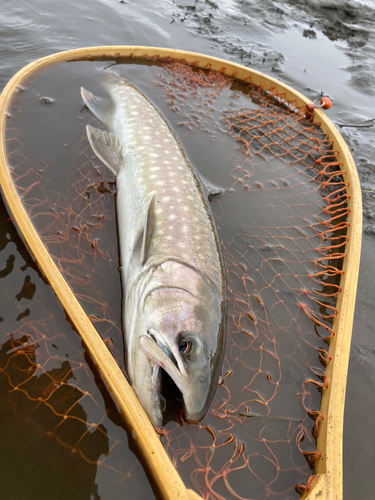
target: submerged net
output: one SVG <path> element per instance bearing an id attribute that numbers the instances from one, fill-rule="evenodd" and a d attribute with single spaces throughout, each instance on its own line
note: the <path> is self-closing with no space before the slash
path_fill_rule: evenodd
<path id="1" fill-rule="evenodd" d="M 212 205 L 222 243 L 228 282 L 228 340 L 222 376 L 213 404 L 204 420 L 198 424 L 185 423 L 182 414 L 158 431 L 166 449 L 187 487 L 192 487 L 205 499 L 236 499 L 295 498 L 309 487 L 319 455 L 315 446 L 323 416 L 320 411 L 320 390 L 328 385 L 324 367 L 330 361 L 327 346 L 331 337 L 345 247 L 348 209 L 346 187 L 333 145 L 317 124 L 308 120 L 303 110 L 274 92 L 220 73 L 171 59 L 151 61 L 162 67 L 157 83 L 162 101 L 169 103 L 169 119 L 177 124 L 180 136 L 193 139 L 203 132 L 208 142 L 227 154 L 227 189 Z M 80 125 L 80 140 L 68 175 L 70 187 L 64 192 L 51 188 L 50 165 L 30 159 L 17 120 L 10 119 L 7 134 L 7 152 L 14 179 L 25 207 L 47 248 L 119 364 L 124 370 L 124 347 L 121 332 L 121 311 L 114 201 L 114 179 L 93 155 L 87 141 L 84 126 L 93 119 L 87 111 Z M 126 460 L 113 466 L 117 441 L 102 429 L 104 407 L 93 378 L 86 379 L 88 371 L 80 349 L 73 364 L 59 359 L 59 368 L 51 372 L 47 364 L 53 357 L 54 332 L 47 329 L 44 317 L 40 322 L 24 321 L 20 332 L 10 332 L 7 348 L 12 354 L 0 367 L 13 391 L 31 407 L 25 412 L 63 445 L 81 453 L 84 460 L 98 460 L 84 450 L 85 437 L 94 430 L 109 439 L 107 456 L 97 461 L 101 465 L 110 464 L 122 478 L 131 475 Z M 85 419 L 73 412 L 85 400 L 97 409 Z M 22 106 L 22 93 L 15 100 L 14 107 Z M 58 433 L 62 425 L 71 427 L 75 430 Z M 45 311 L 43 315 L 51 319 L 58 313 Z M 36 416 L 38 407 L 45 409 L 43 417 Z M 34 380 L 36 373 L 40 374 L 37 385 Z"/>

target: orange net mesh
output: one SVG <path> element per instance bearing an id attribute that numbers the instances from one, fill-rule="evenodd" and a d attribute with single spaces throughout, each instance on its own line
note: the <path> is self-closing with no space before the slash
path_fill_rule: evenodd
<path id="1" fill-rule="evenodd" d="M 219 148 L 225 157 L 227 190 L 212 205 L 221 238 L 227 271 L 229 308 L 227 350 L 221 379 L 212 407 L 200 424 L 188 424 L 180 417 L 159 431 L 166 449 L 186 485 L 193 488 L 206 499 L 231 499 L 296 498 L 310 486 L 314 465 L 319 458 L 315 443 L 323 416 L 320 411 L 320 390 L 329 384 L 323 368 L 330 360 L 326 346 L 333 334 L 332 327 L 346 241 L 347 194 L 336 152 L 329 138 L 292 102 L 284 102 L 283 96 L 223 74 L 171 59 L 151 61 L 145 56 L 143 66 L 162 66 L 157 83 L 162 100 L 170 106 L 165 111 L 187 146 L 205 131 L 208 147 Z M 114 204 L 114 179 L 93 155 L 88 145 L 84 127 L 92 118 L 86 111 L 79 125 L 79 140 L 69 171 L 66 192 L 53 188 L 53 177 L 48 162 L 36 161 L 29 154 L 18 121 L 11 118 L 7 133 L 7 151 L 15 182 L 27 210 L 47 248 L 120 365 L 124 369 L 124 347 L 121 332 L 120 290 Z M 44 320 L 38 323 L 26 322 L 31 333 L 17 335 L 8 340 L 12 355 L 1 368 L 13 390 L 19 392 L 30 407 L 28 415 L 40 408 L 54 417 L 44 430 L 54 434 L 64 446 L 80 451 L 85 460 L 96 460 L 85 452 L 85 438 L 92 429 L 101 434 L 103 417 L 98 414 L 88 427 L 80 429 L 80 416 L 73 411 L 84 398 L 103 412 L 103 405 L 92 377 L 86 382 L 87 366 L 81 363 L 82 351 L 77 354 L 77 362 L 50 372 L 47 364 L 53 357 L 53 335 L 46 333 Z M 117 441 L 109 437 L 109 454 L 98 463 L 103 464 L 113 456 Z M 58 431 L 62 425 L 74 427 L 73 440 Z M 116 469 L 123 478 L 130 474 L 123 462 Z M 39 370 L 40 384 L 28 385 Z M 21 92 L 13 105 L 23 107 Z M 72 373 L 81 373 L 80 378 L 72 384 Z M 50 422 L 51 418 L 43 416 L 38 422 Z M 56 314 L 45 311 L 46 318 Z"/>

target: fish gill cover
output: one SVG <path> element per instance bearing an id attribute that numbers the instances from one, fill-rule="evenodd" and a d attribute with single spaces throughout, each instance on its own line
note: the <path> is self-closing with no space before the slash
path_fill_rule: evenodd
<path id="1" fill-rule="evenodd" d="M 166 426 L 158 430 L 166 450 L 185 483 L 207 499 L 277 499 L 296 498 L 309 487 L 317 459 L 316 440 L 323 415 L 319 412 L 321 389 L 328 384 L 324 367 L 330 360 L 327 345 L 331 337 L 345 246 L 348 208 L 346 188 L 333 145 L 319 125 L 306 118 L 306 112 L 272 92 L 235 78 L 174 59 L 145 59 L 141 60 L 117 60 L 116 70 L 141 88 L 171 123 L 194 166 L 211 182 L 226 188 L 224 193 L 212 202 L 226 265 L 228 288 L 228 340 L 221 380 L 210 410 L 200 423 L 186 423 L 181 412 L 173 410 Z M 121 330 L 121 296 L 115 216 L 115 180 L 93 154 L 86 139 L 85 124 L 99 125 L 92 115 L 79 104 L 79 93 L 72 99 L 71 94 L 83 84 L 81 76 L 89 64 L 80 62 L 52 67 L 30 79 L 14 98 L 8 121 L 6 140 L 8 159 L 21 199 L 39 235 L 124 373 L 124 345 Z M 125 480 L 141 484 L 141 472 L 125 452 L 129 445 L 118 415 L 93 374 L 77 336 L 63 325 L 61 307 L 47 308 L 40 302 L 32 304 L 33 315 L 24 314 L 17 329 L 3 332 L 0 371 L 11 390 L 9 397 L 28 421 L 86 462 L 105 469 L 108 484 L 120 484 L 111 494 L 120 496 Z M 90 63 L 86 78 L 105 78 L 108 65 L 100 61 Z M 57 100 L 47 100 L 40 90 L 54 87 Z M 75 123 L 64 120 L 62 106 L 71 110 Z M 101 441 L 105 444 L 96 450 L 86 444 Z M 70 141 L 65 144 L 58 131 L 64 130 Z M 139 486 L 139 496 L 151 495 Z M 25 295 L 31 285 L 25 282 Z M 94 432 L 100 439 L 90 439 Z"/>

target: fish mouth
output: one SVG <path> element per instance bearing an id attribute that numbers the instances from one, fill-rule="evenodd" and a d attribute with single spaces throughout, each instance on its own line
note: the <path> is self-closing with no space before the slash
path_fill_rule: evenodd
<path id="1" fill-rule="evenodd" d="M 151 329 L 139 338 L 139 345 L 143 352 L 152 364 L 151 386 L 152 390 L 151 398 L 153 410 L 149 416 L 156 427 L 162 426 L 163 415 L 167 406 L 167 401 L 176 400 L 180 399 L 180 394 L 183 398 L 187 389 L 190 378 L 182 361 L 178 354 L 178 349 L 170 344 L 160 333 Z"/>

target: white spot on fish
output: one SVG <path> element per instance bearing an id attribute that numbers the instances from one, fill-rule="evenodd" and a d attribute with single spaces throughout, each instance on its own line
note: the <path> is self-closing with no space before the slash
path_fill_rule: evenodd
<path id="1" fill-rule="evenodd" d="M 173 239 L 172 236 L 166 236 L 167 241 L 168 240 L 172 240 Z"/>
<path id="2" fill-rule="evenodd" d="M 158 177 L 154 174 L 155 175 L 151 175 L 150 178 L 151 179 Z"/>
<path id="3" fill-rule="evenodd" d="M 170 197 L 168 196 L 164 197 L 163 196 L 162 201 L 164 201 L 165 202 L 170 200 Z"/>
<path id="4" fill-rule="evenodd" d="M 181 242 L 178 242 L 178 247 L 183 248 L 185 248 L 185 243 Z"/>
<path id="5" fill-rule="evenodd" d="M 155 185 L 164 185 L 164 181 L 159 181 L 155 183 L 157 184 Z"/>
<path id="6" fill-rule="evenodd" d="M 174 214 L 172 214 L 168 216 L 168 219 L 171 220 L 175 220 L 176 219 L 176 215 Z"/>
<path id="7" fill-rule="evenodd" d="M 154 212 L 159 214 L 163 212 L 164 211 L 160 208 L 158 208 L 155 210 L 156 211 Z"/>

